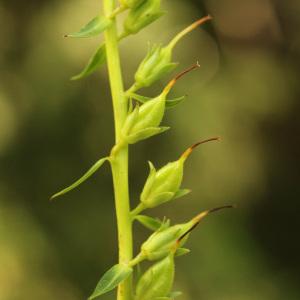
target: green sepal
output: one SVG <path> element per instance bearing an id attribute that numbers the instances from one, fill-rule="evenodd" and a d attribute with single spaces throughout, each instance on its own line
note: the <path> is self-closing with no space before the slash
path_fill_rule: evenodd
<path id="1" fill-rule="evenodd" d="M 184 99 L 185 101 L 186 96 L 182 96 L 175 98 L 171 99 L 167 99 L 166 102 L 166 108 L 172 108 L 176 106 L 182 102 Z M 144 96 L 134 93 L 130 93 L 130 97 L 131 97 L 141 103 L 145 103 L 153 98 L 148 97 Z"/>
<path id="2" fill-rule="evenodd" d="M 185 100 L 186 96 L 182 96 L 175 98 L 166 100 L 166 108 L 169 109 L 174 107 L 181 103 L 181 102 Z"/>
<path id="3" fill-rule="evenodd" d="M 134 270 L 130 267 L 126 265 L 122 264 L 119 264 L 115 265 L 104 274 L 98 283 L 92 295 L 87 299 L 91 300 L 96 298 L 112 290 L 116 287 L 122 282 L 130 276 L 133 271 Z"/>
<path id="4" fill-rule="evenodd" d="M 77 32 L 65 35 L 67 36 L 65 37 L 82 38 L 86 38 L 95 36 L 99 34 L 105 30 L 112 24 L 111 20 L 103 16 L 96 16 Z"/>
<path id="5" fill-rule="evenodd" d="M 134 218 L 136 220 L 144 226 L 149 229 L 153 231 L 157 231 L 160 227 L 161 229 L 162 222 L 158 218 L 154 218 L 144 215 L 139 215 Z"/>
<path id="6" fill-rule="evenodd" d="M 173 254 L 169 254 L 169 255 L 157 262 L 148 269 L 142 276 L 138 282 L 136 286 L 136 295 L 135 300 L 144 300 L 165 299 L 171 291 L 173 285 L 175 269 L 174 262 L 174 258 Z"/>
<path id="7" fill-rule="evenodd" d="M 136 121 L 138 117 L 139 113 L 139 105 L 135 105 L 137 106 L 133 109 L 132 107 L 129 107 L 130 110 L 132 110 L 128 115 L 125 121 L 124 125 L 122 129 L 122 133 L 125 137 L 132 128 Z"/>
<path id="8" fill-rule="evenodd" d="M 171 293 L 170 296 L 170 297 L 172 300 L 182 295 L 183 293 L 179 291 L 175 291 Z"/>
<path id="9" fill-rule="evenodd" d="M 174 198 L 172 199 L 176 199 L 184 196 L 190 193 L 192 191 L 189 189 L 180 189 L 174 194 Z"/>
<path id="10" fill-rule="evenodd" d="M 152 197 L 151 196 L 151 201 L 149 201 L 146 203 L 144 203 L 148 209 L 149 208 L 155 207 L 169 201 L 174 198 L 174 193 L 172 192 L 164 192 L 162 193 L 161 193 Z M 149 206 L 148 202 L 150 202 L 154 204 L 154 206 Z"/>
<path id="11" fill-rule="evenodd" d="M 127 140 L 129 144 L 134 144 L 141 140 L 143 140 L 149 138 L 153 136 L 164 132 L 171 128 L 169 127 L 151 127 L 139 131 L 126 137 Z"/>
<path id="12" fill-rule="evenodd" d="M 176 251 L 175 256 L 177 257 L 185 255 L 189 253 L 190 253 L 190 249 L 184 248 L 178 248 Z"/>
<path id="13" fill-rule="evenodd" d="M 154 181 L 155 181 L 156 174 L 156 170 L 152 162 L 148 161 L 149 167 L 150 167 L 150 171 L 147 179 L 145 184 L 141 195 L 141 199 L 146 199 L 150 191 Z"/>
<path id="14" fill-rule="evenodd" d="M 51 200 L 67 193 L 72 190 L 76 188 L 84 182 L 96 172 L 103 164 L 108 158 L 106 157 L 104 158 L 102 158 L 95 163 L 84 175 L 71 185 L 68 187 L 57 193 L 52 196 L 51 196 L 50 200 Z"/>
<path id="15" fill-rule="evenodd" d="M 87 64 L 81 73 L 72 77 L 71 80 L 78 80 L 83 78 L 91 74 L 97 70 L 97 68 L 98 68 L 105 63 L 106 59 L 106 49 L 105 44 L 102 44 L 96 51 L 93 55 L 89 60 Z"/>

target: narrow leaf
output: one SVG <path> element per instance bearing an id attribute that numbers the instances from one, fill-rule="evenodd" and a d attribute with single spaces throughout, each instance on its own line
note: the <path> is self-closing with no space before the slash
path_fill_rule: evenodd
<path id="1" fill-rule="evenodd" d="M 154 218 L 144 215 L 139 215 L 134 218 L 144 226 L 149 229 L 153 231 L 156 231 L 161 227 L 162 223 L 158 218 Z"/>
<path id="2" fill-rule="evenodd" d="M 81 79 L 91 74 L 97 70 L 101 65 L 105 63 L 106 59 L 106 49 L 105 44 L 102 44 L 96 51 L 90 59 L 85 67 L 82 71 L 82 72 L 77 75 L 72 77 L 71 80 L 76 80 Z"/>
<path id="3" fill-rule="evenodd" d="M 127 278 L 129 277 L 133 270 L 131 267 L 125 265 L 117 264 L 107 271 L 102 277 L 98 283 L 94 291 L 90 297 L 89 296 L 89 300 L 95 299 L 96 298 L 112 290 L 116 287 Z"/>
<path id="4" fill-rule="evenodd" d="M 85 181 L 97 171 L 103 164 L 107 159 L 107 157 L 106 157 L 97 161 L 83 176 L 71 185 L 68 187 L 57 193 L 53 195 L 50 199 L 51 200 L 68 192 L 74 189 L 84 182 Z"/>
<path id="5" fill-rule="evenodd" d="M 77 32 L 66 35 L 66 37 L 82 38 L 86 38 L 95 36 L 99 34 L 109 27 L 111 25 L 112 21 L 109 19 L 103 16 L 98 16 L 94 18 Z"/>

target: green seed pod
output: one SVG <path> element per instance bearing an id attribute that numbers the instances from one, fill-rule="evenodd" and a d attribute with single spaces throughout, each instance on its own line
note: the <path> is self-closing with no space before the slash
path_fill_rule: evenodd
<path id="1" fill-rule="evenodd" d="M 163 225 L 160 229 L 155 232 L 142 244 L 141 249 L 141 255 L 147 259 L 151 261 L 160 259 L 176 251 L 180 247 L 184 245 L 187 240 L 190 233 L 199 223 L 201 220 L 209 214 L 225 208 L 232 208 L 232 206 L 224 206 L 202 212 L 188 222 L 171 226 L 172 227 Z"/>
<path id="2" fill-rule="evenodd" d="M 193 150 L 193 149 L 199 145 L 209 141 L 218 140 L 218 138 L 212 138 L 198 143 L 187 149 L 181 156 L 178 160 L 169 163 L 157 171 L 156 171 L 154 167 L 150 162 L 150 172 L 145 184 L 142 192 L 140 198 L 141 202 L 145 208 L 152 208 L 169 201 L 177 196 L 185 195 L 180 188 L 183 178 L 184 164 L 187 158 Z"/>
<path id="3" fill-rule="evenodd" d="M 124 34 L 128 35 L 129 34 L 135 34 L 139 32 L 140 30 L 153 22 L 161 16 L 163 15 L 163 11 L 161 9 L 161 0 L 145 0 L 141 5 L 133 7 L 130 11 L 124 23 Z"/>
<path id="4" fill-rule="evenodd" d="M 151 85 L 156 81 L 160 79 L 161 77 L 175 69 L 178 63 L 172 63 L 171 61 L 172 53 L 172 49 L 168 47 L 164 48 L 159 45 L 155 45 L 150 48 L 147 55 L 144 59 L 139 66 L 137 71 L 135 75 L 135 86 L 137 90 L 143 87 L 147 87 Z"/>
<path id="5" fill-rule="evenodd" d="M 151 261 L 157 260 L 162 258 L 169 254 L 176 246 L 176 242 L 184 233 L 190 229 L 191 225 L 189 224 L 178 224 L 180 225 L 175 225 L 167 228 L 161 229 L 155 232 L 142 244 L 141 248 L 141 252 L 143 256 L 147 259 Z"/>
<path id="6" fill-rule="evenodd" d="M 136 291 L 135 300 L 152 300 L 160 298 L 167 297 L 170 293 L 173 285 L 175 270 L 174 258 L 174 254 L 172 253 L 166 257 L 149 268 L 141 277 L 137 284 Z"/>
<path id="7" fill-rule="evenodd" d="M 196 64 L 178 75 L 172 80 L 168 84 L 160 95 L 153 99 L 149 100 L 145 103 L 140 106 L 135 108 L 132 112 L 130 112 L 125 121 L 122 131 L 123 138 L 130 144 L 133 144 L 139 141 L 160 133 L 168 129 L 168 127 L 159 127 L 164 115 L 166 106 L 166 98 L 170 91 L 179 78 L 180 79 L 183 75 L 196 68 L 200 65 Z"/>
<path id="8" fill-rule="evenodd" d="M 147 0 L 122 0 L 120 1 L 123 6 L 130 8 L 134 8 L 140 5 Z"/>
<path id="9" fill-rule="evenodd" d="M 166 95 L 162 94 L 161 95 L 147 102 L 139 107 L 136 107 L 128 116 L 123 127 L 122 132 L 124 138 L 129 144 L 133 144 L 141 140 L 145 139 L 162 132 L 168 128 L 164 127 L 159 127 L 164 115 L 165 109 Z"/>
<path id="10" fill-rule="evenodd" d="M 144 87 L 148 87 L 168 73 L 175 69 L 177 63 L 172 63 L 172 53 L 174 48 L 179 41 L 187 34 L 202 24 L 211 19 L 210 15 L 200 19 L 195 22 L 176 35 L 166 47 L 162 47 L 161 45 L 155 45 L 149 49 L 147 55 L 144 59 L 139 66 L 137 71 L 135 75 L 135 84 L 134 86 L 136 90 Z"/>

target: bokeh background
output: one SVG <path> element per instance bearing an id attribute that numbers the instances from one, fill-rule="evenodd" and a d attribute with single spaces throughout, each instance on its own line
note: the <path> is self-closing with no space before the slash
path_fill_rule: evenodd
<path id="1" fill-rule="evenodd" d="M 200 139 L 220 135 L 223 142 L 204 145 L 193 153 L 186 166 L 184 185 L 194 191 L 188 196 L 148 212 L 160 217 L 167 216 L 175 222 L 183 222 L 202 210 L 225 204 L 237 203 L 238 209 L 224 211 L 209 217 L 194 232 L 187 246 L 193 251 L 190 255 L 178 258 L 177 266 L 176 289 L 185 292 L 181 299 L 226 300 L 259 300 L 300 299 L 300 244 L 299 240 L 300 150 L 299 86 L 300 72 L 300 1 L 258 0 L 202 0 L 195 1 L 165 0 L 163 4 L 169 14 L 143 32 L 124 41 L 121 45 L 123 68 L 126 86 L 132 83 L 134 71 L 146 52 L 148 42 L 165 43 L 181 29 L 203 15 L 210 13 L 214 20 L 186 37 L 177 47 L 173 56 L 183 69 L 199 60 L 201 67 L 180 81 L 173 92 L 173 96 L 188 95 L 187 101 L 168 112 L 164 124 L 171 125 L 173 130 L 132 147 L 131 154 L 131 186 L 132 204 L 136 203 L 148 171 L 147 160 L 152 160 L 157 167 L 175 159 L 187 147 Z M 72 182 L 100 157 L 106 155 L 113 144 L 112 113 L 106 67 L 83 81 L 71 82 L 69 78 L 81 70 L 100 39 L 80 40 L 63 39 L 63 34 L 79 29 L 101 9 L 101 0 L 1 0 L 0 5 L 0 250 L 0 300 L 52 299 L 77 300 L 87 298 L 103 272 L 117 261 L 116 229 L 110 170 L 107 165 L 80 188 L 53 203 L 48 202 L 49 196 Z M 157 95 L 170 77 L 142 92 L 146 95 Z M 137 224 L 135 228 L 136 246 L 150 233 Z M 114 293 L 110 293 L 102 299 L 114 299 Z"/>

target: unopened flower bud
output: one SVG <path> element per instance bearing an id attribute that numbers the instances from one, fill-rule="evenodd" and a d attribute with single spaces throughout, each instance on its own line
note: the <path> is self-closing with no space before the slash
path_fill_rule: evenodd
<path id="1" fill-rule="evenodd" d="M 168 73 L 175 69 L 177 63 L 172 62 L 172 53 L 174 48 L 179 41 L 187 34 L 202 24 L 211 19 L 210 15 L 200 19 L 195 22 L 176 35 L 166 47 L 162 47 L 161 45 L 155 45 L 149 49 L 147 55 L 144 59 L 139 66 L 137 71 L 135 75 L 135 84 L 134 86 L 136 90 L 144 87 L 148 87 Z"/>
<path id="2" fill-rule="evenodd" d="M 163 226 L 155 232 L 142 244 L 141 249 L 141 255 L 147 259 L 151 261 L 160 259 L 170 254 L 171 253 L 175 253 L 178 248 L 184 245 L 188 238 L 188 236 L 193 229 L 198 225 L 201 220 L 209 214 L 225 208 L 232 208 L 232 206 L 224 206 L 202 212 L 188 222 L 171 226 Z"/>
<path id="3" fill-rule="evenodd" d="M 125 18 L 124 29 L 126 34 L 133 34 L 137 33 L 143 28 L 150 24 L 163 15 L 163 11 L 161 9 L 161 0 L 144 0 L 141 5 L 132 7 L 126 19 Z"/>
<path id="4" fill-rule="evenodd" d="M 176 241 L 183 235 L 185 231 L 188 231 L 190 227 L 185 226 L 185 224 L 178 224 L 180 225 L 175 225 L 167 228 L 161 229 L 155 232 L 142 244 L 141 248 L 141 252 L 143 256 L 147 259 L 151 261 L 160 259 L 168 255 L 171 251 L 175 249 L 176 245 Z"/>
<path id="5" fill-rule="evenodd" d="M 187 149 L 181 156 L 178 160 L 169 163 L 157 171 L 155 170 L 154 166 L 150 163 L 150 172 L 148 178 L 142 191 L 140 199 L 145 208 L 152 208 L 169 201 L 174 198 L 181 193 L 180 187 L 183 179 L 183 173 L 184 165 L 185 161 L 195 147 L 199 145 L 209 141 L 218 140 L 218 138 L 212 138 L 198 143 Z"/>
<path id="6" fill-rule="evenodd" d="M 188 72 L 200 66 L 197 64 L 176 76 L 173 80 L 171 80 L 160 95 L 153 99 L 149 100 L 145 103 L 138 107 L 138 106 L 130 113 L 125 121 L 122 131 L 123 137 L 129 144 L 133 144 L 139 141 L 160 133 L 168 129 L 168 127 L 159 127 L 164 115 L 166 106 L 166 98 L 169 93 L 171 89 L 175 84 L 178 79 Z"/>
<path id="7" fill-rule="evenodd" d="M 143 87 L 147 87 L 151 85 L 162 77 L 176 68 L 177 64 L 171 62 L 172 53 L 172 49 L 168 47 L 164 48 L 159 45 L 155 45 L 150 48 L 147 55 L 144 59 L 139 66 L 137 71 L 135 75 L 135 89 L 139 89 Z"/>
<path id="8" fill-rule="evenodd" d="M 158 262 L 157 262 L 152 266 L 142 275 L 137 284 L 135 298 L 135 300 L 145 300 L 164 299 L 168 296 L 171 291 L 173 285 L 175 269 L 174 258 L 174 254 L 172 253 L 166 257 Z"/>

